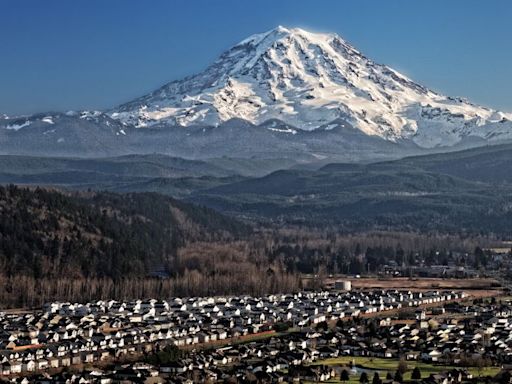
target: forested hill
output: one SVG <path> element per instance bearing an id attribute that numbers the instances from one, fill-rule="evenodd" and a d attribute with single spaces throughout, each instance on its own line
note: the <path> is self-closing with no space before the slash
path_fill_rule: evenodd
<path id="1" fill-rule="evenodd" d="M 66 194 L 58 191 L 10 186 L 0 188 L 0 273 L 7 276 L 48 277 L 108 277 L 113 278 L 148 275 L 155 272 L 173 274 L 172 266 L 178 249 L 189 242 L 227 238 L 235 238 L 249 231 L 247 227 L 210 209 L 188 204 L 155 193 L 135 193 L 121 195 L 95 192 Z"/>
<path id="2" fill-rule="evenodd" d="M 482 147 L 463 151 L 406 158 L 400 160 L 368 164 L 328 164 L 317 170 L 305 169 L 293 169 L 277 171 L 260 178 L 245 179 L 196 191 L 190 196 L 191 200 L 234 215 L 239 215 L 277 219 L 320 226 L 333 225 L 348 231 L 391 230 L 454 233 L 487 234 L 492 233 L 509 239 L 512 235 L 512 144 Z"/>

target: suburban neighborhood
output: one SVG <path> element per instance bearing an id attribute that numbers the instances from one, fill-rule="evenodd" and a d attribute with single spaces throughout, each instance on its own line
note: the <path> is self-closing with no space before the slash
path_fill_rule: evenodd
<path id="1" fill-rule="evenodd" d="M 479 306 L 477 298 L 470 305 L 465 292 L 432 290 L 421 292 L 395 290 L 347 291 L 334 289 L 330 291 L 306 292 L 284 295 L 190 298 L 174 298 L 170 300 L 102 301 L 83 304 L 50 302 L 39 311 L 22 313 L 1 313 L 0 318 L 1 376 L 3 380 L 13 382 L 78 382 L 82 383 L 153 382 L 270 382 L 325 381 L 342 377 L 343 365 L 349 364 L 349 369 L 357 369 L 357 359 L 385 359 L 460 366 L 458 373 L 450 376 L 470 379 L 474 376 L 464 367 L 503 366 L 512 362 L 512 308 L 507 301 Z M 427 378 L 443 384 L 454 381 L 442 375 Z M 350 284 L 342 283 L 338 287 L 350 288 Z M 81 367 L 80 373 L 74 373 L 74 367 Z"/>

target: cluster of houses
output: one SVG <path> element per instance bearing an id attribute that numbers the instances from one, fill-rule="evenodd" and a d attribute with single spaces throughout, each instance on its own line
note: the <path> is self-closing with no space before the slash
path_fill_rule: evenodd
<path id="1" fill-rule="evenodd" d="M 263 297 L 247 297 L 176 298 L 168 301 L 154 300 L 122 302 L 116 301 L 102 301 L 84 304 L 50 303 L 40 311 L 17 314 L 0 313 L 0 375 L 6 377 L 25 376 L 47 371 L 55 372 L 81 366 L 96 366 L 102 362 L 116 363 L 128 356 L 141 356 L 158 351 L 170 345 L 190 351 L 187 358 L 159 367 L 128 365 L 104 374 L 104 380 L 83 378 L 81 382 L 114 382 L 111 375 L 121 372 L 139 377 L 159 377 L 163 374 L 188 380 L 199 375 L 202 379 L 216 381 L 227 376 L 265 376 L 271 382 L 281 380 L 284 372 L 294 372 L 293 367 L 308 365 L 309 375 L 317 380 L 330 378 L 334 373 L 326 367 L 309 365 L 316 360 L 343 355 L 355 356 L 369 354 L 373 356 L 396 357 L 408 352 L 406 357 L 434 361 L 444 354 L 447 346 L 455 352 L 470 338 L 476 354 L 489 347 L 480 342 L 481 329 L 476 327 L 473 333 L 460 325 L 446 325 L 434 333 L 421 326 L 389 326 L 380 323 L 373 340 L 362 334 L 358 326 L 327 331 L 315 330 L 320 323 L 335 323 L 342 319 L 356 319 L 361 316 L 406 307 L 416 308 L 426 304 L 441 304 L 465 297 L 463 292 L 441 291 L 417 292 L 391 290 L 393 291 L 321 292 L 304 292 L 286 295 L 271 295 Z M 240 344 L 232 342 L 253 335 L 271 333 L 276 326 L 285 323 L 297 331 L 267 337 L 264 341 Z M 507 351 L 509 322 L 500 318 L 499 322 L 489 325 L 485 332 L 494 330 L 503 342 L 495 353 Z M 89 377 L 101 374 L 93 370 L 82 373 Z M 421 309 L 417 324 L 424 322 Z M 205 344 L 217 348 L 203 350 Z M 422 344 L 419 340 L 429 340 Z"/>

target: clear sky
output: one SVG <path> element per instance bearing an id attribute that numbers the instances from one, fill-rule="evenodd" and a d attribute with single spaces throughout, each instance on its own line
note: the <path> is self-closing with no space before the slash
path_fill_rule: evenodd
<path id="1" fill-rule="evenodd" d="M 338 33 L 366 55 L 376 61 L 393 67 L 432 89 L 453 96 L 463 96 L 474 102 L 512 112 L 512 0 L 309 0 L 150 0 L 0 0 L 0 112 L 12 114 L 91 108 L 99 109 L 111 107 L 139 96 L 167 82 L 202 70 L 224 50 L 251 34 L 266 31 L 278 25 Z"/>

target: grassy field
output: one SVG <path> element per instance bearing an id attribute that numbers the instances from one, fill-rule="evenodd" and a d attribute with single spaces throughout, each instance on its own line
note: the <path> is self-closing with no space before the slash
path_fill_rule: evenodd
<path id="1" fill-rule="evenodd" d="M 379 358 L 359 357 L 345 356 L 341 357 L 317 361 L 313 365 L 330 365 L 340 367 L 346 367 L 349 372 L 348 365 L 352 362 L 359 368 L 371 370 L 372 372 L 367 372 L 370 382 L 373 377 L 373 371 L 377 371 L 381 379 L 385 379 L 388 372 L 394 375 L 399 363 L 399 359 L 387 359 Z M 429 375 L 446 371 L 458 367 L 450 366 L 436 365 L 415 361 L 407 361 L 408 370 L 403 376 L 404 380 L 411 380 L 411 376 L 412 370 L 417 366 L 420 370 L 422 378 L 428 377 Z M 466 369 L 475 377 L 482 376 L 495 376 L 501 369 L 497 367 L 487 367 L 483 368 L 479 371 L 477 367 L 470 367 Z M 347 383 L 359 383 L 359 374 L 351 374 L 350 379 Z M 328 382 L 331 383 L 341 383 L 339 377 Z"/>

